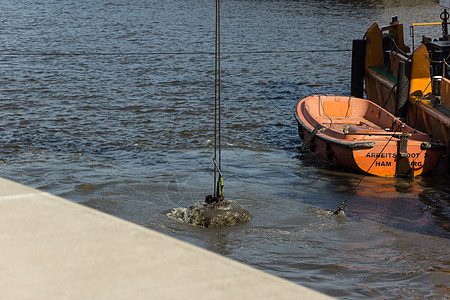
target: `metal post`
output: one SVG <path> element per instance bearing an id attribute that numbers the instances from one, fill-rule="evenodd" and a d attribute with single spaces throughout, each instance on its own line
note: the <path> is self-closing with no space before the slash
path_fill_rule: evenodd
<path id="1" fill-rule="evenodd" d="M 366 40 L 353 40 L 352 51 L 352 56 L 351 79 L 351 95 L 358 98 L 363 98 L 364 88 L 365 61 Z"/>

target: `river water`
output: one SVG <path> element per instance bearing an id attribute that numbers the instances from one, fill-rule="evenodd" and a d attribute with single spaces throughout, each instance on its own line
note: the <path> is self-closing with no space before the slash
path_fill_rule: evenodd
<path id="1" fill-rule="evenodd" d="M 343 171 L 318 160 L 308 152 L 302 152 L 292 108 L 299 99 L 315 93 L 349 95 L 350 84 L 351 40 L 362 37 L 374 20 L 385 25 L 396 13 L 407 29 L 412 22 L 439 22 L 440 7 L 427 1 L 280 0 L 276 1 L 222 0 L 222 136 L 223 142 L 222 165 L 225 181 L 225 196 L 244 205 L 253 215 L 251 222 L 240 226 L 210 229 L 199 228 L 169 220 L 165 214 L 173 208 L 191 206 L 212 192 L 214 76 L 214 45 L 215 1 L 197 0 L 99 0 L 95 1 L 63 0 L 0 0 L 0 76 L 1 80 L 0 157 L 2 176 L 175 237 L 332 296 L 344 299 L 442 299 L 450 296 L 450 207 L 450 180 L 439 171 L 410 180 L 366 177 L 350 198 L 345 216 L 329 214 L 350 194 L 361 176 Z"/>

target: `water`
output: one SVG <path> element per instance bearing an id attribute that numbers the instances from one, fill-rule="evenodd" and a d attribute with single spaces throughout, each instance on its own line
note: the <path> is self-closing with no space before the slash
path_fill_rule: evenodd
<path id="1" fill-rule="evenodd" d="M 450 180 L 438 171 L 412 180 L 366 177 L 349 201 L 345 217 L 331 214 L 353 189 L 361 176 L 337 169 L 298 149 L 301 144 L 292 110 L 296 101 L 313 93 L 348 95 L 350 88 L 350 51 L 315 52 L 310 49 L 349 50 L 353 39 L 361 37 L 374 20 L 385 25 L 395 13 L 408 26 L 413 22 L 438 21 L 439 6 L 421 0 L 411 1 L 250 1 L 226 0 L 222 1 L 223 165 L 226 197 L 237 201 L 252 213 L 252 220 L 243 226 L 205 229 L 170 221 L 165 214 L 175 207 L 188 207 L 212 192 L 212 140 L 214 92 L 214 1 L 148 0 L 48 1 L 32 0 L 4 1 L 0 2 L 0 76 L 1 80 L 0 157 L 2 176 L 60 196 L 178 238 L 335 297 L 349 299 L 373 298 L 440 299 L 450 296 L 449 217 Z M 231 53 L 251 51 L 265 53 Z"/>

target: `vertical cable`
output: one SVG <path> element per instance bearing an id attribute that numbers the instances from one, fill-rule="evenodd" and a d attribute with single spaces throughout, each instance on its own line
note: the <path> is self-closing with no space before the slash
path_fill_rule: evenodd
<path id="1" fill-rule="evenodd" d="M 215 23 L 215 72 L 214 87 L 215 91 L 214 92 L 215 96 L 214 113 L 214 160 L 217 161 L 217 135 L 218 115 L 218 79 L 219 81 L 218 74 L 218 38 L 219 40 L 218 32 L 219 28 L 218 24 L 219 14 L 219 0 L 216 0 Z M 214 188 L 214 195 L 218 194 L 217 193 L 216 188 L 216 183 L 217 177 L 216 179 L 217 169 L 216 164 L 214 164 L 214 180 L 213 184 Z"/>
<path id="2" fill-rule="evenodd" d="M 221 33 L 220 10 L 220 0 L 217 0 L 217 37 L 218 35 L 217 41 L 217 45 L 218 51 L 217 49 L 218 56 L 217 60 L 218 70 L 217 69 L 218 75 L 218 148 L 219 148 L 218 152 L 218 156 L 219 162 L 218 161 L 219 169 L 220 171 L 221 169 L 221 144 L 222 146 L 221 137 L 221 38 L 220 33 Z"/>

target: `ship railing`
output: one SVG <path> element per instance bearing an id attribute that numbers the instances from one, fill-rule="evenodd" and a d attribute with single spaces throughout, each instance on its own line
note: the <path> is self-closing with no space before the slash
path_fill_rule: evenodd
<path id="1" fill-rule="evenodd" d="M 412 41 L 412 50 L 413 52 L 415 48 L 414 37 L 414 28 L 418 26 L 429 26 L 442 25 L 442 22 L 435 22 L 431 23 L 413 23 L 410 27 L 410 34 Z"/>

